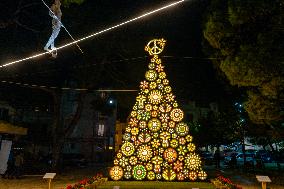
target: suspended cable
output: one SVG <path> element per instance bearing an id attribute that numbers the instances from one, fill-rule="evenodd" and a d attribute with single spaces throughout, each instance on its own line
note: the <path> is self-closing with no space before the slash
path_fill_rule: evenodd
<path id="1" fill-rule="evenodd" d="M 72 42 L 66 44 L 56 48 L 58 50 L 62 49 L 69 46 L 73 45 L 80 42 L 94 37 L 98 35 L 114 29 L 118 28 L 122 26 L 130 23 L 136 21 L 145 17 L 169 8 L 175 6 L 184 2 L 188 0 L 179 0 L 181 1 L 174 2 L 160 8 L 153 10 L 141 15 L 134 18 L 130 19 L 126 21 L 102 30 L 98 32 L 92 34 L 88 36 L 84 37 Z M 49 54 L 49 52 L 42 52 L 44 53 L 39 53 L 25 58 L 10 62 L 0 65 L 0 68 L 6 67 L 18 63 L 28 60 L 36 58 L 42 56 L 46 54 Z"/>
<path id="2" fill-rule="evenodd" d="M 83 88 L 79 88 L 61 87 L 50 86 L 42 85 L 32 84 L 17 82 L 3 80 L 1 81 L 0 82 L 3 84 L 17 85 L 23 87 L 37 88 L 52 89 L 70 90 L 77 91 L 89 91 L 106 92 L 135 92 L 138 90 L 124 89 L 96 89 L 98 90 Z"/>

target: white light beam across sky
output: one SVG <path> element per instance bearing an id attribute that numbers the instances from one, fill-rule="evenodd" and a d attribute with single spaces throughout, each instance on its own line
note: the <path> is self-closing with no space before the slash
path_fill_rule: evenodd
<path id="1" fill-rule="evenodd" d="M 61 46 L 56 48 L 58 50 L 75 44 L 88 39 L 94 37 L 98 35 L 114 29 L 130 23 L 143 18 L 147 16 L 149 16 L 153 14 L 169 8 L 175 6 L 184 2 L 188 0 L 179 0 L 179 1 L 172 3 L 169 4 L 162 7 L 148 12 L 144 14 L 126 21 L 110 27 L 100 31 L 74 41 Z M 2 65 L 0 65 L 0 69 L 1 68 L 9 66 L 28 60 L 42 56 L 50 53 L 47 51 L 42 53 L 41 53 L 28 57 L 14 61 L 6 63 Z"/>

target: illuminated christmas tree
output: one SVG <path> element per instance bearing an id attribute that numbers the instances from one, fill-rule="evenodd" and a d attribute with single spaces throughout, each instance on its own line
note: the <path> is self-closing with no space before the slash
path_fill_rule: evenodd
<path id="1" fill-rule="evenodd" d="M 206 174 L 201 167 L 201 161 L 199 155 L 195 153 L 195 146 L 192 142 L 192 137 L 189 133 L 189 128 L 187 124 L 183 122 L 184 114 L 177 102 L 164 72 L 164 67 L 161 60 L 158 56 L 163 50 L 166 42 L 164 39 L 154 39 L 148 43 L 145 49 L 152 57 L 148 66 L 149 70 L 145 74 L 146 79 L 140 83 L 140 92 L 136 98 L 136 102 L 130 115 L 126 130 L 123 136 L 123 143 L 114 160 L 114 167 L 111 168 L 110 175 L 113 180 L 129 179 L 140 180 L 165 180 L 169 181 L 176 180 L 197 180 L 198 178 L 202 180 L 206 179 Z"/>

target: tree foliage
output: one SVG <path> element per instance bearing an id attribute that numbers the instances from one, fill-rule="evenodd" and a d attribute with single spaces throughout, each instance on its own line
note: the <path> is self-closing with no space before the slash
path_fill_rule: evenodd
<path id="1" fill-rule="evenodd" d="M 279 125 L 283 120 L 283 111 L 284 97 L 283 93 L 284 83 L 284 70 L 283 66 L 284 42 L 283 34 L 284 14 L 284 0 L 278 0 L 273 1 L 263 0 L 253 0 L 249 1 L 241 0 L 213 0 L 209 8 L 209 13 L 206 19 L 204 27 L 204 36 L 211 49 L 207 52 L 210 56 L 220 58 L 216 62 L 217 66 L 226 76 L 232 85 L 245 88 L 248 93 L 245 108 L 251 120 L 255 123 L 260 124 Z"/>

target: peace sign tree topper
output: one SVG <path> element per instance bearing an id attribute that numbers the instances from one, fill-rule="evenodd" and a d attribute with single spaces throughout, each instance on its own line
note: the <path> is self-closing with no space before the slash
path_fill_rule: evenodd
<path id="1" fill-rule="evenodd" d="M 154 39 L 149 42 L 144 49 L 152 56 L 148 66 L 149 70 L 145 74 L 145 80 L 140 83 L 140 91 L 136 98 L 136 102 L 133 107 L 123 137 L 123 142 L 121 147 L 114 159 L 114 165 L 110 170 L 110 177 L 114 180 L 130 179 L 139 180 L 149 180 L 184 181 L 188 180 L 193 181 L 198 179 L 202 180 L 206 179 L 207 174 L 202 170 L 200 157 L 195 151 L 196 148 L 192 141 L 192 137 L 189 132 L 189 126 L 183 121 L 184 115 L 177 102 L 173 93 L 159 55 L 163 50 L 165 46 L 166 40 L 162 39 Z"/>

